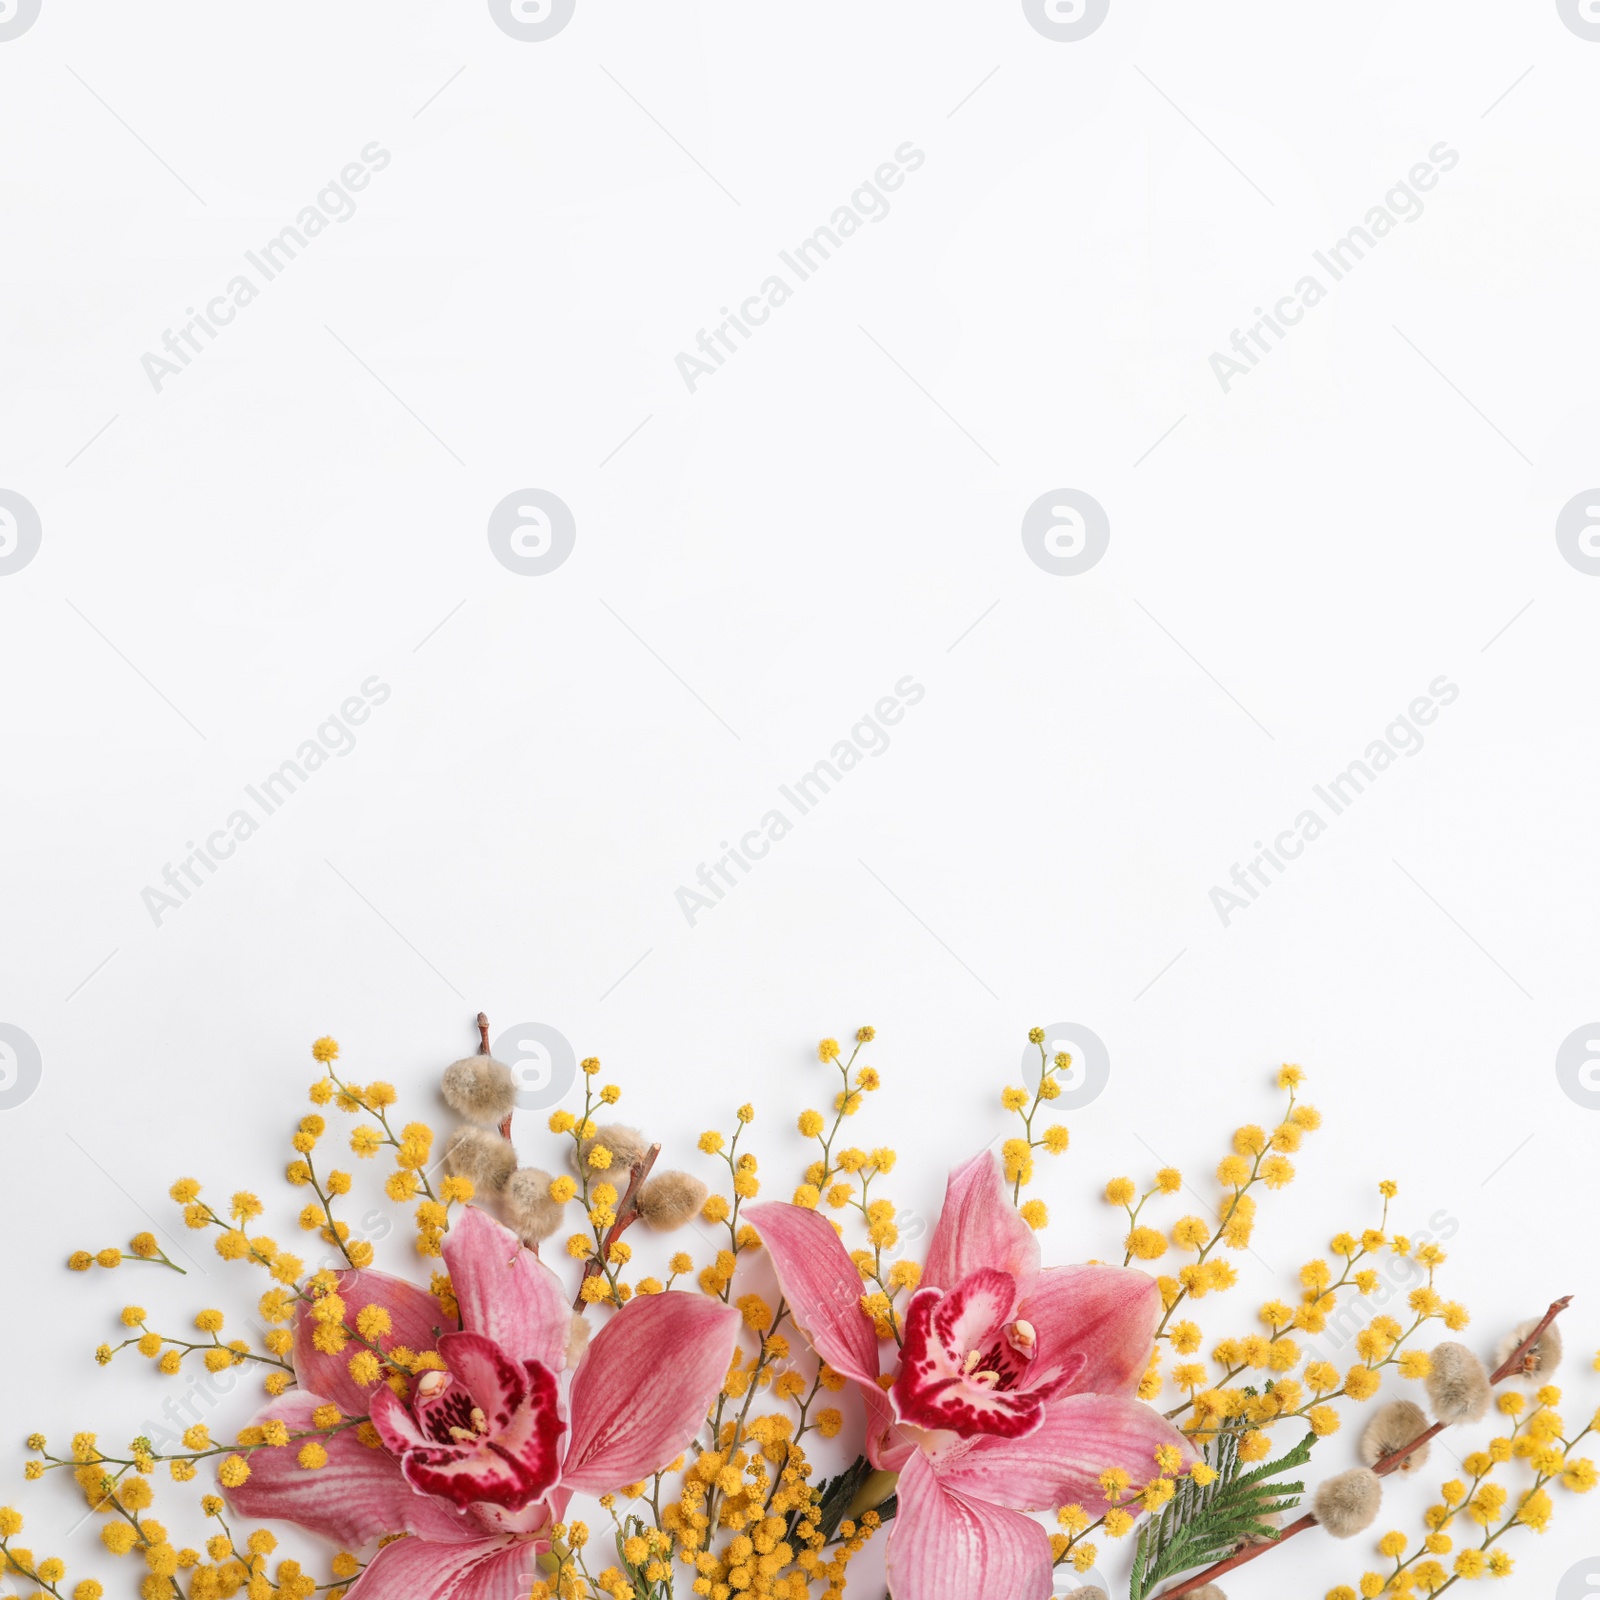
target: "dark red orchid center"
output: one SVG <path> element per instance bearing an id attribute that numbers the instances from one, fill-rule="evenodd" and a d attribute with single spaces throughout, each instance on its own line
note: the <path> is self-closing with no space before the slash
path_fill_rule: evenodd
<path id="1" fill-rule="evenodd" d="M 918 1291 L 908 1306 L 901 1367 L 891 1394 L 900 1420 L 930 1430 L 1018 1437 L 1033 1432 L 1042 1422 L 1044 1403 L 1062 1391 L 1085 1366 L 1082 1354 L 1054 1355 L 1042 1347 L 1043 1334 L 1017 1312 L 1018 1286 L 1011 1274 L 984 1267 L 968 1275 L 949 1292 L 932 1287 Z"/>
<path id="2" fill-rule="evenodd" d="M 971 1382 L 998 1392 L 1007 1392 L 1017 1387 L 1026 1377 L 1030 1366 L 1037 1354 L 1037 1335 L 1031 1324 L 1019 1319 L 1005 1325 L 998 1339 L 993 1340 L 987 1349 L 969 1351 L 962 1365 L 963 1375 Z"/>
<path id="3" fill-rule="evenodd" d="M 376 1390 L 371 1416 L 385 1445 L 399 1458 L 404 1476 L 419 1492 L 444 1498 L 461 1507 L 483 1503 L 514 1512 L 533 1503 L 553 1488 L 560 1474 L 560 1439 L 567 1426 L 560 1416 L 556 1376 L 539 1361 L 514 1362 L 494 1341 L 472 1332 L 443 1335 L 438 1344 L 446 1369 L 425 1372 L 416 1379 L 410 1406 L 386 1387 Z"/>
<path id="4" fill-rule="evenodd" d="M 417 1382 L 413 1410 L 420 1427 L 431 1439 L 444 1444 L 464 1444 L 478 1442 L 488 1431 L 487 1415 L 466 1389 L 453 1381 L 448 1373 L 434 1370 L 423 1373 Z"/>

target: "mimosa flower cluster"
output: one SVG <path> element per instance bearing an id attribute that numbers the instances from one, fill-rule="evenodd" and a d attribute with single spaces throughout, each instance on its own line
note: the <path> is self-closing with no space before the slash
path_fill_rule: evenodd
<path id="1" fill-rule="evenodd" d="M 69 1475 L 97 1523 L 107 1573 L 84 1577 L 22 1545 L 22 1513 L 0 1506 L 0 1565 L 23 1594 L 89 1600 L 119 1592 L 157 1600 L 662 1600 L 841 1600 L 860 1554 L 879 1544 L 893 1600 L 1047 1600 L 1107 1565 L 1128 1569 L 1129 1600 L 1188 1595 L 1223 1600 L 1219 1579 L 1306 1530 L 1372 1545 L 1368 1570 L 1327 1590 L 1328 1600 L 1407 1600 L 1514 1571 L 1513 1534 L 1545 1532 L 1563 1495 L 1589 1493 L 1598 1473 L 1580 1447 L 1600 1423 L 1564 1421 L 1558 1300 L 1542 1318 L 1509 1317 L 1491 1369 L 1462 1338 L 1470 1316 L 1442 1287 L 1445 1252 L 1390 1228 L 1396 1183 L 1378 1180 L 1372 1215 L 1339 1232 L 1251 1317 L 1207 1330 L 1201 1314 L 1238 1286 L 1260 1206 L 1288 1187 L 1320 1122 L 1298 1066 L 1278 1069 L 1272 1125 L 1241 1124 L 1193 1176 L 1171 1166 L 1104 1182 L 1105 1212 L 1076 1222 L 1109 1260 L 1046 1262 L 1050 1210 L 1030 1189 L 1072 1140 L 1052 1111 L 1071 1063 L 1036 1028 L 1037 1079 L 999 1091 L 997 1143 L 956 1166 L 922 1260 L 907 1255 L 892 1189 L 900 1157 L 870 1136 L 874 1030 L 818 1045 L 819 1103 L 788 1112 L 808 1154 L 771 1197 L 754 1105 L 732 1107 L 668 1168 L 661 1142 L 616 1118 L 623 1091 L 592 1057 L 582 1063 L 581 1094 L 531 1128 L 479 1016 L 480 1050 L 443 1069 L 438 1093 L 459 1122 L 444 1133 L 402 1110 L 393 1084 L 350 1079 L 331 1037 L 315 1041 L 308 1108 L 287 1123 L 282 1224 L 257 1192 L 185 1175 L 170 1186 L 177 1221 L 237 1269 L 238 1293 L 171 1326 L 136 1302 L 110 1310 L 92 1353 L 101 1367 L 143 1358 L 160 1373 L 252 1371 L 261 1383 L 257 1412 L 227 1431 L 197 1421 L 177 1439 L 111 1444 L 79 1431 L 63 1449 L 31 1434 L 24 1478 Z M 1420 1532 L 1378 1531 L 1386 1476 L 1422 1472 L 1433 1438 L 1494 1418 L 1488 1438 L 1464 1441 Z M 1306 1350 L 1338 1311 L 1370 1298 L 1396 1259 L 1413 1275 L 1403 1313 L 1369 1316 L 1343 1369 Z M 409 1212 L 417 1271 L 390 1275 L 345 1213 L 372 1190 Z M 68 1257 L 73 1273 L 183 1271 L 153 1233 Z M 1345 1449 L 1313 1489 L 1288 1477 Z"/>

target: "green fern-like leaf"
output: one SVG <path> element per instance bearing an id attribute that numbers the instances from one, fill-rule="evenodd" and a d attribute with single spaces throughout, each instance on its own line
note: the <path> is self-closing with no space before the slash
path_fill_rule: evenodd
<path id="1" fill-rule="evenodd" d="M 1130 1600 L 1147 1600 L 1157 1583 L 1230 1556 L 1246 1541 L 1277 1539 L 1273 1517 L 1298 1505 L 1304 1492 L 1304 1483 L 1283 1481 L 1283 1475 L 1307 1464 L 1317 1437 L 1308 1431 L 1294 1447 L 1278 1458 L 1248 1470 L 1239 1459 L 1237 1435 L 1225 1432 L 1206 1448 L 1206 1459 L 1217 1475 L 1204 1488 L 1185 1476 L 1172 1500 L 1140 1532 L 1130 1584 Z"/>

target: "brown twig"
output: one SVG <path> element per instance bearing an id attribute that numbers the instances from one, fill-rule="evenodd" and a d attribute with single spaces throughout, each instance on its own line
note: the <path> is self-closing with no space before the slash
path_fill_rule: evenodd
<path id="1" fill-rule="evenodd" d="M 1177 1600 L 1276 1547 L 1287 1539 L 1317 1524 L 1315 1515 L 1307 1513 L 1281 1530 L 1277 1539 L 1245 1547 L 1226 1560 L 1214 1564 L 1162 1593 L 1158 1600 Z M 1532 1331 L 1490 1376 L 1490 1385 L 1498 1385 L 1520 1368 L 1523 1359 L 1551 1324 L 1568 1306 L 1573 1298 L 1569 1295 L 1555 1301 Z M 1436 1422 L 1407 1444 L 1382 1458 L 1371 1470 L 1378 1476 L 1386 1476 L 1397 1470 L 1412 1453 L 1442 1433 L 1449 1424 Z"/>
<path id="2" fill-rule="evenodd" d="M 636 1199 L 639 1189 L 648 1177 L 661 1152 L 662 1146 L 657 1142 L 631 1167 L 629 1183 L 618 1205 L 616 1219 L 607 1231 L 597 1254 L 586 1261 L 578 1295 L 574 1302 L 574 1310 L 583 1310 L 586 1304 L 582 1294 L 582 1287 L 592 1278 L 602 1273 L 611 1247 L 639 1216 Z"/>
<path id="3" fill-rule="evenodd" d="M 486 1013 L 481 1011 L 477 1014 L 476 1023 L 480 1036 L 478 1054 L 486 1057 L 491 1054 L 489 1040 L 490 1022 Z M 502 1138 L 510 1142 L 513 1112 L 508 1112 L 499 1125 L 499 1132 Z"/>
<path id="4" fill-rule="evenodd" d="M 1570 1304 L 1573 1297 L 1568 1295 L 1553 1303 L 1533 1330 L 1491 1376 L 1491 1384 L 1499 1384 L 1522 1364 L 1523 1359 L 1553 1322 Z"/>

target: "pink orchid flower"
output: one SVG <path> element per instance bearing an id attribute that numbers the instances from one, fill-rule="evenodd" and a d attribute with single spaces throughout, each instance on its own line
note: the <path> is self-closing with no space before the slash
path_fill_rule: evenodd
<path id="1" fill-rule="evenodd" d="M 293 1447 L 252 1452 L 249 1478 L 227 1496 L 241 1517 L 287 1520 L 353 1549 L 385 1534 L 412 1534 L 382 1547 L 349 1593 L 353 1600 L 519 1600 L 541 1574 L 536 1564 L 574 1491 L 600 1495 L 644 1479 L 682 1453 L 706 1417 L 732 1359 L 741 1315 L 716 1301 L 681 1291 L 634 1298 L 605 1324 L 563 1386 L 572 1311 L 557 1276 L 481 1210 L 469 1207 L 457 1217 L 442 1246 L 463 1326 L 447 1332 L 438 1300 L 403 1280 L 370 1270 L 346 1272 L 338 1283 L 350 1326 L 368 1304 L 387 1310 L 392 1328 L 381 1347 L 438 1352 L 446 1366 L 415 1377 L 404 1400 L 385 1383 L 365 1390 L 348 1373 L 349 1355 L 321 1353 L 313 1343 L 314 1319 L 302 1312 L 295 1330 L 294 1366 L 300 1387 L 262 1409 L 255 1421 L 282 1420 L 292 1434 L 313 1429 L 312 1412 L 331 1402 L 348 1417 L 370 1416 L 382 1443 L 368 1447 L 351 1428 L 322 1438 L 329 1461 L 319 1469 L 302 1468 Z"/>
<path id="2" fill-rule="evenodd" d="M 1041 1269 L 1038 1239 L 1008 1199 L 998 1162 L 985 1152 L 952 1173 L 919 1288 L 907 1306 L 899 1366 L 887 1388 L 880 1381 L 879 1342 L 872 1321 L 861 1308 L 861 1276 L 831 1224 L 817 1212 L 782 1203 L 750 1208 L 797 1322 L 828 1365 L 856 1384 L 867 1406 L 867 1457 L 876 1468 L 899 1473 L 886 1563 L 895 1600 L 945 1600 L 954 1595 L 1046 1600 L 1052 1592 L 1052 1550 L 1045 1528 L 1024 1513 L 1077 1504 L 1095 1518 L 1108 1506 L 1098 1479 L 1107 1468 L 1121 1467 L 1136 1487 L 1157 1475 L 1156 1449 L 1172 1445 L 1186 1467 L 1198 1457 L 1182 1434 L 1134 1396 L 1151 1355 L 1162 1302 L 1155 1281 L 1142 1272 L 1104 1265 Z"/>

